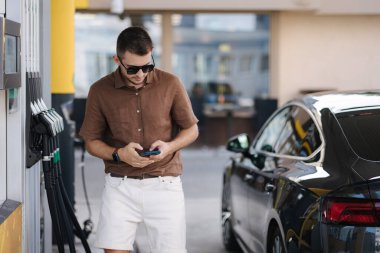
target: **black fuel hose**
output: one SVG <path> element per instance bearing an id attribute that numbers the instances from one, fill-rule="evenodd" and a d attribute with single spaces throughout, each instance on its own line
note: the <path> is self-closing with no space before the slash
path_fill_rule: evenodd
<path id="1" fill-rule="evenodd" d="M 70 201 L 63 183 L 61 167 L 60 162 L 59 143 L 57 134 L 61 129 L 58 124 L 56 116 L 48 111 L 43 111 L 33 117 L 37 124 L 33 127 L 33 130 L 37 136 L 40 136 L 40 140 L 35 147 L 42 153 L 42 162 L 44 175 L 45 185 L 49 208 L 52 220 L 53 230 L 55 235 L 59 253 L 65 253 L 64 245 L 66 240 L 69 245 L 70 252 L 75 253 L 74 234 L 80 238 L 86 253 L 91 253 L 91 251 L 87 241 L 87 238 L 92 229 L 92 223 L 85 222 L 85 228 L 82 230 L 76 218 L 74 210 Z"/>
<path id="2" fill-rule="evenodd" d="M 58 150 L 57 155 L 57 164 L 58 182 L 61 192 L 65 208 L 67 212 L 71 219 L 73 226 L 74 224 L 75 231 L 74 229 L 75 234 L 81 241 L 86 253 L 91 253 L 91 251 L 89 245 L 87 241 L 88 233 L 86 237 L 85 232 L 86 231 L 83 231 L 75 215 L 75 212 L 69 199 L 66 189 L 65 189 L 62 177 L 62 170 L 60 162 L 60 154 Z M 55 142 L 57 147 L 59 147 L 59 139 L 55 137 Z"/>
<path id="3" fill-rule="evenodd" d="M 51 170 L 51 160 L 49 150 L 49 138 L 45 133 L 43 136 L 43 159 L 42 161 L 44 174 L 45 184 L 49 208 L 51 215 L 53 230 L 56 236 L 59 253 L 64 253 L 64 244 L 62 240 L 61 241 L 62 236 L 61 229 L 59 223 L 57 207 L 53 185 L 54 178 L 53 174 Z"/>
<path id="4" fill-rule="evenodd" d="M 76 253 L 73 237 L 72 224 L 69 219 L 66 210 L 62 196 L 62 195 L 59 183 L 59 177 L 57 161 L 57 150 L 53 143 L 52 142 L 53 148 L 52 146 L 53 154 L 53 166 L 52 166 L 55 183 L 54 187 L 56 195 L 58 202 L 58 208 L 59 206 L 58 212 L 61 219 L 60 218 L 61 225 L 64 229 L 64 234 L 63 232 L 64 240 L 68 241 L 70 252 L 72 253 Z"/>

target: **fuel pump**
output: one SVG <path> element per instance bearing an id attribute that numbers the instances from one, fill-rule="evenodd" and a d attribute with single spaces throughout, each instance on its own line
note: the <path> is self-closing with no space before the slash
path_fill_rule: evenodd
<path id="1" fill-rule="evenodd" d="M 32 73 L 27 75 L 27 83 L 29 90 L 31 118 L 30 131 L 32 138 L 30 138 L 30 146 L 34 153 L 38 154 L 37 157 L 41 157 L 43 168 L 45 184 L 52 221 L 54 233 L 56 234 L 59 253 L 64 252 L 64 241 L 68 241 L 70 252 L 75 252 L 74 240 L 70 240 L 74 232 L 80 238 L 86 252 L 91 252 L 88 244 L 86 235 L 80 226 L 75 216 L 75 214 L 67 195 L 62 179 L 62 170 L 60 164 L 60 155 L 58 134 L 64 130 L 64 125 L 62 117 L 52 108 L 48 109 L 42 99 L 41 94 L 41 85 L 38 77 Z"/>
<path id="2" fill-rule="evenodd" d="M 69 200 L 61 177 L 62 173 L 60 165 L 60 155 L 58 135 L 64 130 L 64 123 L 62 118 L 53 108 L 48 109 L 42 98 L 42 90 L 41 81 L 38 72 L 27 71 L 26 76 L 27 110 L 27 131 L 26 135 L 29 142 L 27 149 L 27 155 L 26 159 L 28 169 L 37 162 L 42 159 L 43 170 L 48 203 L 53 225 L 53 230 L 56 236 L 59 253 L 64 252 L 64 241 L 68 242 L 69 246 L 70 252 L 75 252 L 75 247 L 72 234 L 75 233 L 80 239 L 84 247 L 86 252 L 91 252 L 84 233 L 77 220 L 72 206 Z"/>

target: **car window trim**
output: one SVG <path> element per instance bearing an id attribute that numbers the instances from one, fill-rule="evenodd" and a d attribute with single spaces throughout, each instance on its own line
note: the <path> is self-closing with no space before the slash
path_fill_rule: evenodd
<path id="1" fill-rule="evenodd" d="M 266 121 L 259 131 L 254 139 L 254 141 L 251 145 L 251 147 L 255 146 L 257 142 L 257 141 L 261 136 L 264 130 L 272 120 L 272 119 L 280 113 L 280 111 L 284 110 L 288 107 L 292 107 L 291 106 L 291 104 L 287 104 L 283 106 L 274 111 L 271 115 Z M 256 150 L 258 149 L 254 148 L 255 151 L 258 151 Z M 290 112 L 291 108 L 289 110 Z"/>
<path id="2" fill-rule="evenodd" d="M 297 102 L 291 102 L 275 111 L 267 121 L 261 129 L 258 134 L 259 137 L 262 133 L 262 132 L 275 116 L 282 110 L 288 107 L 294 106 L 298 106 L 305 110 L 309 115 L 313 121 L 317 128 L 321 140 L 321 144 L 320 145 L 313 153 L 306 157 L 297 156 L 281 154 L 274 153 L 260 150 L 256 149 L 256 146 L 253 150 L 259 154 L 279 158 L 284 158 L 297 160 L 302 161 L 306 161 L 310 160 L 316 156 L 325 146 L 325 141 L 324 137 L 322 133 L 321 127 L 315 116 L 314 116 L 306 106 L 301 103 Z M 255 138 L 255 142 L 251 146 L 255 146 L 258 138 Z M 322 158 L 322 155 L 321 155 L 319 160 L 323 159 Z"/>

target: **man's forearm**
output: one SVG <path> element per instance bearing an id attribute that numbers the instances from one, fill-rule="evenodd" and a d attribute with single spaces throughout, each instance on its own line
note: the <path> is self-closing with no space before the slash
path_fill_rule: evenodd
<path id="1" fill-rule="evenodd" d="M 178 134 L 174 140 L 169 143 L 170 144 L 170 148 L 172 151 L 173 152 L 177 151 L 187 146 L 196 140 L 199 134 L 198 128 L 197 124 L 195 124 L 191 127 L 186 129 L 182 129 Z"/>
<path id="2" fill-rule="evenodd" d="M 98 140 L 92 140 L 86 142 L 86 148 L 88 152 L 92 155 L 105 160 L 112 160 L 112 154 L 114 149 L 115 148 L 108 145 L 102 141 Z"/>

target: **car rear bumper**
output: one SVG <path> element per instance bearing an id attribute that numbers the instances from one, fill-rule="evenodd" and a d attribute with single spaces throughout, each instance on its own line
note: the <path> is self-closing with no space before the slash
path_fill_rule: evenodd
<path id="1" fill-rule="evenodd" d="M 361 226 L 363 227 L 353 226 L 340 226 L 321 224 L 322 246 L 322 252 L 334 253 L 353 252 L 372 253 L 376 253 L 380 252 L 380 227 L 369 227 Z"/>

